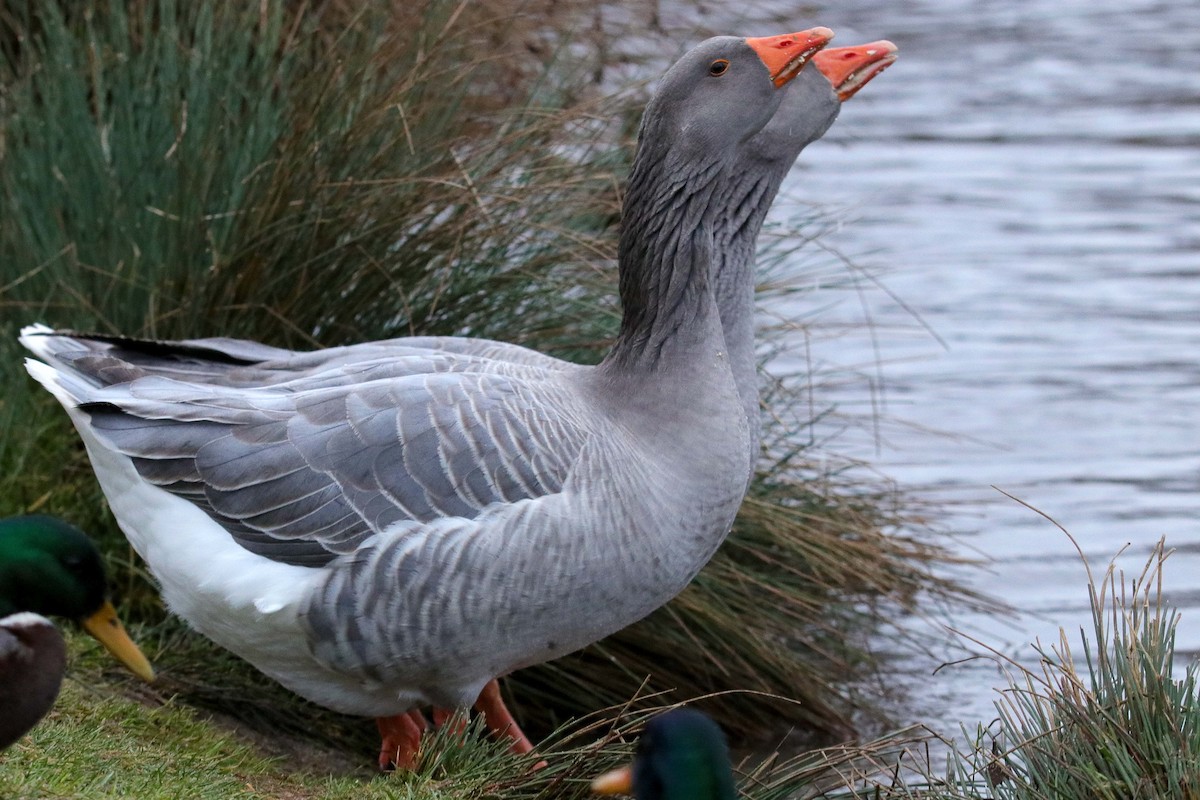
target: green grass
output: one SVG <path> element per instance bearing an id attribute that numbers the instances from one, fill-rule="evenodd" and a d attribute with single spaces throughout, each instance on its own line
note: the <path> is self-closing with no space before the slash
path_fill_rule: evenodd
<path id="1" fill-rule="evenodd" d="M 287 729 L 257 730 L 240 718 L 200 711 L 174 692 L 182 685 L 173 665 L 160 663 L 161 677 L 151 687 L 140 684 L 117 670 L 95 643 L 79 633 L 69 636 L 72 666 L 55 709 L 41 724 L 0 757 L 0 796 L 11 798 L 287 798 L 362 799 L 377 798 L 534 800 L 538 798 L 583 799 L 591 778 L 629 760 L 642 721 L 661 710 L 661 698 L 643 697 L 646 711 L 631 712 L 628 705 L 604 710 L 559 729 L 539 745 L 537 756 L 515 757 L 507 752 L 506 745 L 485 735 L 477 718 L 461 733 L 439 730 L 427 736 L 416 771 L 382 776 L 343 750 Z M 806 787 L 841 785 L 846 775 L 865 775 L 922 741 L 922 733 L 905 731 L 860 747 L 842 747 L 792 758 L 769 755 L 744 759 L 738 766 L 745 797 L 755 800 L 784 800 Z M 533 762 L 545 758 L 546 768 L 531 772 Z M 315 724 L 325 726 L 329 721 L 318 712 Z M 139 630 L 141 641 L 154 638 Z"/>
<path id="2" fill-rule="evenodd" d="M 163 338 L 202 334 L 243 335 L 295 346 L 326 345 L 419 332 L 490 334 L 521 310 L 525 334 L 552 337 L 574 306 L 564 292 L 588 265 L 598 271 L 609 250 L 594 240 L 599 220 L 615 213 L 612 171 L 588 167 L 620 150 L 593 153 L 582 139 L 569 161 L 552 151 L 565 126 L 585 121 L 589 108 L 563 113 L 564 92 L 547 79 L 532 85 L 504 111 L 487 108 L 506 66 L 499 56 L 473 46 L 479 27 L 506 24 L 483 11 L 466 21 L 449 2 L 431 3 L 424 13 L 409 12 L 404 31 L 379 34 L 392 4 L 370 2 L 335 39 L 319 36 L 330 22 L 314 9 L 290 15 L 280 3 L 257 6 L 147 0 L 130 4 L 82 4 L 65 17 L 44 3 L 29 20 L 11 22 L 17 33 L 41 32 L 0 75 L 5 92 L 0 253 L 5 265 L 2 306 L 7 319 L 40 317 L 63 325 Z M 570 264 L 568 285 L 555 279 L 563 264 Z"/>
<path id="3" fill-rule="evenodd" d="M 1174 669 L 1174 643 L 1179 614 L 1164 602 L 1162 574 L 1169 553 L 1161 540 L 1149 555 L 1142 571 L 1130 579 L 1111 565 L 1101 580 L 1089 580 L 1093 627 L 1090 635 L 1082 635 L 1076 645 L 1064 630 L 1057 645 L 1036 647 L 1042 664 L 1037 671 L 1021 669 L 997 705 L 999 729 L 978 738 L 967 759 L 958 764 L 954 774 L 959 787 L 978 786 L 990 773 L 993 797 L 1020 800 L 1027 798 L 1200 798 L 1200 698 L 1197 694 L 1197 663 L 1189 663 L 1180 679 Z"/>
<path id="4" fill-rule="evenodd" d="M 618 325 L 614 255 L 621 183 L 640 106 L 627 97 L 595 101 L 568 62 L 532 56 L 525 44 L 544 21 L 518 14 L 521 3 L 460 4 L 437 0 L 411 10 L 391 2 L 235 4 L 212 0 L 52 3 L 10 2 L 0 20 L 0 412 L 0 515 L 42 510 L 68 518 L 100 539 L 123 611 L 156 639 L 155 660 L 173 664 L 181 701 L 234 716 L 259 729 L 336 730 L 335 742 L 362 757 L 361 722 L 314 726 L 321 713 L 166 620 L 152 582 L 116 528 L 66 415 L 24 373 L 15 330 L 26 323 L 154 337 L 242 336 L 283 346 L 310 347 L 412 334 L 465 334 L 506 339 L 581 361 L 597 361 Z M 703 704 L 740 742 L 761 741 L 793 726 L 840 738 L 874 698 L 860 696 L 850 680 L 875 666 L 865 633 L 929 599 L 971 599 L 937 573 L 950 556 L 911 532 L 924 526 L 898 503 L 893 490 L 813 466 L 807 449 L 813 408 L 802 393 L 780 380 L 766 396 L 768 453 L 730 540 L 689 591 L 649 619 L 575 655 L 521 672 L 506 683 L 512 706 L 534 735 L 546 735 L 571 719 L 625 701 L 643 685 L 681 699 L 736 688 L 757 693 L 715 697 Z M 772 278 L 772 291 L 794 291 Z"/>
<path id="5" fill-rule="evenodd" d="M 232 659 L 224 661 L 201 639 L 171 624 L 133 632 L 159 660 L 161 679 L 148 688 L 117 669 L 96 643 L 81 634 L 70 635 L 71 675 L 53 714 L 0 759 L 0 797 L 413 798 L 490 798 L 512 800 L 585 797 L 588 778 L 628 759 L 642 720 L 659 709 L 663 697 L 641 695 L 642 712 L 631 701 L 561 727 L 537 747 L 548 768 L 529 773 L 530 759 L 515 758 L 479 730 L 478 720 L 460 736 L 442 730 L 429 738 L 415 774 L 379 776 L 339 736 L 370 724 L 309 708 L 308 724 L 329 734 L 318 739 L 280 723 L 290 700 L 273 700 L 271 688 L 243 686 L 233 690 L 277 717 L 260 719 L 199 711 L 188 693 L 197 665 L 237 682 L 243 674 Z M 920 728 L 901 731 L 861 745 L 817 750 L 789 758 L 763 751 L 737 764 L 742 795 L 750 800 L 797 798 L 907 800 L 1119 800 L 1200 797 L 1200 708 L 1194 663 L 1175 678 L 1174 637 L 1179 615 L 1162 597 L 1163 573 L 1170 555 L 1161 541 L 1149 554 L 1141 573 L 1129 578 L 1111 565 L 1098 581 L 1088 569 L 1093 630 L 1075 639 L 1064 631 L 1055 647 L 1035 646 L 1042 665 L 1030 670 L 993 650 L 1014 676 L 996 704 L 999 721 L 973 735 L 940 775 L 930 765 L 928 746 L 937 734 Z"/>
<path id="6" fill-rule="evenodd" d="M 1200 666 L 1192 659 L 1179 676 L 1175 661 L 1175 633 L 1181 615 L 1163 596 L 1164 574 L 1170 554 L 1163 539 L 1151 548 L 1139 573 L 1129 576 L 1112 561 L 1102 576 L 1096 576 L 1072 537 L 1087 573 L 1092 630 L 1060 631 L 1057 644 L 1033 644 L 1039 665 L 1031 668 L 983 642 L 974 642 L 1005 668 L 1009 682 L 995 702 L 997 718 L 957 743 L 942 774 L 911 757 L 899 772 L 876 782 L 882 797 L 935 800 L 1144 800 L 1200 798 L 1200 697 L 1197 682 Z"/>
<path id="7" fill-rule="evenodd" d="M 249 745 L 199 719 L 193 710 L 175 703 L 148 709 L 132 699 L 98 696 L 99 691 L 72 680 L 66 684 L 54 711 L 46 721 L 4 755 L 0 765 L 0 794 L 6 797 L 35 797 L 244 798 L 265 796 L 247 789 L 248 776 L 273 775 L 278 769 Z"/>

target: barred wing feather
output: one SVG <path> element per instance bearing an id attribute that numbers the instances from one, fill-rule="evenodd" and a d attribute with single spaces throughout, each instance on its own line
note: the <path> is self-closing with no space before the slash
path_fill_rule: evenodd
<path id="1" fill-rule="evenodd" d="M 77 399 L 103 443 L 132 459 L 141 477 L 201 507 L 248 550 L 287 563 L 319 565 L 356 548 L 373 535 L 403 521 L 426 522 L 449 517 L 474 518 L 487 506 L 558 493 L 587 436 L 573 398 L 540 369 L 501 364 L 495 373 L 479 371 L 481 358 L 440 353 L 330 367 L 255 389 L 185 381 L 148 372 L 104 352 L 82 355 L 58 354 L 58 360 L 94 382 L 105 383 Z"/>

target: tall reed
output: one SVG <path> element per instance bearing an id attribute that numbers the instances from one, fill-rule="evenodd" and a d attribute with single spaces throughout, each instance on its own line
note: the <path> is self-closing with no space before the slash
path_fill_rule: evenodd
<path id="1" fill-rule="evenodd" d="M 146 621 L 162 619 L 155 595 L 107 513 L 80 447 L 62 414 L 24 376 L 14 337 L 17 326 L 38 320 L 59 327 L 154 337 L 240 336 L 288 347 L 311 347 L 413 334 L 465 334 L 510 340 L 583 361 L 596 361 L 618 326 L 613 245 L 635 111 L 628 99 L 596 100 L 551 46 L 531 49 L 522 43 L 546 39 L 543 18 L 517 12 L 529 4 L 334 2 L 247 4 L 174 0 L 27 2 L 10 3 L 0 20 L 0 419 L 0 512 L 51 510 L 101 534 L 124 602 Z M 763 692 L 708 704 L 736 736 L 761 736 L 789 723 L 845 735 L 858 702 L 845 677 L 874 662 L 863 635 L 881 609 L 912 608 L 923 593 L 958 596 L 933 568 L 947 553 L 904 532 L 912 521 L 886 488 L 865 486 L 815 468 L 793 447 L 765 462 L 729 544 L 676 603 L 591 649 L 514 677 L 516 705 L 536 730 L 549 731 L 565 718 L 623 701 L 650 675 L 651 686 L 689 697 L 715 690 L 747 687 Z M 784 390 L 771 396 L 771 438 L 802 442 L 809 418 L 792 410 L 797 396 Z M 196 694 L 210 699 L 201 657 L 190 676 Z"/>

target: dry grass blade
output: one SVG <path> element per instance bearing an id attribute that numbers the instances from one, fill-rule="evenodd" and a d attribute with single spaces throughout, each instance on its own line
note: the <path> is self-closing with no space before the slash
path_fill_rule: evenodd
<path id="1" fill-rule="evenodd" d="M 912 796 L 948 798 L 988 797 L 1027 800 L 1034 798 L 1200 798 L 1200 698 L 1197 694 L 1197 663 L 1189 663 L 1179 675 L 1174 662 L 1175 629 L 1180 615 L 1167 604 L 1163 592 L 1163 575 L 1170 553 L 1161 539 L 1152 549 L 1139 572 L 1130 577 L 1113 561 L 1098 579 L 1079 550 L 1088 574 L 1092 629 L 1078 638 L 1062 629 L 1057 643 L 1048 647 L 1035 643 L 1040 665 L 1031 669 L 991 648 L 986 648 L 1012 672 L 1009 686 L 996 702 L 998 718 L 991 728 L 979 731 L 969 752 L 953 757 L 946 781 L 912 785 Z"/>

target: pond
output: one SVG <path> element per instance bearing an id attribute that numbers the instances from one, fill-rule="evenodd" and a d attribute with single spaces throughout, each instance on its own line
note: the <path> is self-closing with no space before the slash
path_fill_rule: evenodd
<path id="1" fill-rule="evenodd" d="M 1160 536 L 1176 551 L 1165 568 L 1169 600 L 1183 612 L 1178 641 L 1183 663 L 1200 651 L 1200 33 L 1193 4 L 1128 0 L 1000 0 L 988 4 L 951 0 L 888 2 L 815 3 L 788 20 L 764 3 L 663 5 L 663 28 L 682 48 L 709 30 L 764 35 L 822 24 L 837 31 L 835 46 L 888 37 L 900 46 L 900 62 L 847 104 L 829 135 L 806 150 L 782 191 L 839 210 L 845 221 L 823 241 L 884 281 L 885 292 L 863 278 L 860 292 L 820 293 L 816 330 L 852 328 L 860 334 L 815 338 L 810 357 L 831 380 L 823 400 L 871 422 L 839 432 L 829 447 L 840 456 L 863 459 L 916 495 L 947 504 L 939 525 L 957 532 L 963 554 L 991 559 L 988 568 L 966 574 L 972 587 L 1008 602 L 1020 612 L 1012 620 L 965 614 L 954 622 L 1005 652 L 1032 659 L 1028 643 L 1088 625 L 1086 575 L 1071 542 L 1046 519 L 998 491 L 1002 489 L 1056 519 L 1072 533 L 1098 573 L 1128 544 L 1121 566 L 1135 574 Z M 932 673 L 933 661 L 913 664 L 911 718 L 948 733 L 994 718 L 992 688 L 1003 684 L 995 666 L 981 660 Z M 799 213 L 795 204 L 778 202 L 772 214 L 779 221 Z M 817 293 L 797 298 L 795 316 L 808 316 Z"/>

